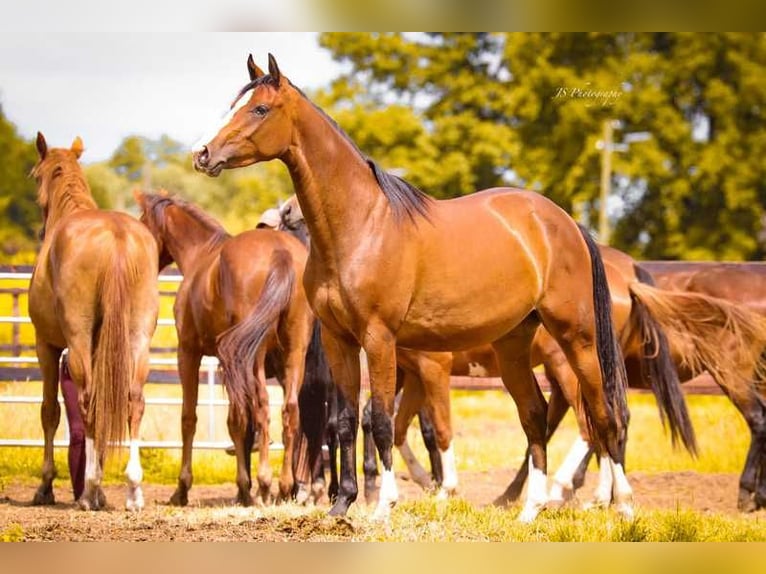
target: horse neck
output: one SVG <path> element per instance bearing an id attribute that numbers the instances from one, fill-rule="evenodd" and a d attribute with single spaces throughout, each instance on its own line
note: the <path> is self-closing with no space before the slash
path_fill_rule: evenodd
<path id="1" fill-rule="evenodd" d="M 63 175 L 58 189 L 50 192 L 51 199 L 45 224 L 46 229 L 51 229 L 62 219 L 74 213 L 81 211 L 95 210 L 99 209 L 90 192 L 89 187 L 81 172 Z"/>
<path id="2" fill-rule="evenodd" d="M 188 274 L 200 261 L 200 256 L 208 252 L 220 244 L 221 240 L 226 236 L 223 230 L 218 231 L 211 228 L 179 206 L 173 205 L 166 208 L 164 232 L 163 241 L 168 251 L 178 266 L 182 274 Z"/>
<path id="3" fill-rule="evenodd" d="M 312 252 L 342 257 L 347 248 L 351 249 L 359 243 L 358 239 L 374 221 L 378 232 L 382 224 L 381 219 L 390 215 L 388 204 L 367 162 L 354 147 L 312 104 L 300 97 L 297 104 L 303 108 L 297 113 L 296 128 L 296 138 L 282 159 L 288 168 L 311 239 Z"/>

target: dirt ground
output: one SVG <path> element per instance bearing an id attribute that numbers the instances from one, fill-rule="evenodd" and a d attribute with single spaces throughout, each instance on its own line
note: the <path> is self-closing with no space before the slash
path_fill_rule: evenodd
<path id="1" fill-rule="evenodd" d="M 30 505 L 35 489 L 33 485 L 10 482 L 0 487 L 0 536 L 23 532 L 23 540 L 70 541 L 221 541 L 344 540 L 354 538 L 355 521 L 364 520 L 365 509 L 363 503 L 353 509 L 348 520 L 319 520 L 307 509 L 294 504 L 284 505 L 275 510 L 237 507 L 231 504 L 235 491 L 234 484 L 193 486 L 188 508 L 176 508 L 166 505 L 174 486 L 144 484 L 146 507 L 142 513 L 131 514 L 124 511 L 124 486 L 108 484 L 105 489 L 109 508 L 100 512 L 84 512 L 76 508 L 66 481 L 59 480 L 55 482 L 56 506 L 34 507 Z M 629 477 L 634 490 L 637 509 L 691 509 L 703 512 L 735 514 L 738 476 L 734 474 L 702 474 L 683 472 L 654 474 L 631 473 Z M 475 505 L 488 505 L 502 491 L 514 473 L 510 470 L 461 474 L 460 495 Z M 399 483 L 401 500 L 411 500 L 425 495 L 415 484 L 400 477 Z M 593 491 L 597 476 L 590 472 L 582 497 Z M 326 497 L 318 506 L 327 509 Z"/>

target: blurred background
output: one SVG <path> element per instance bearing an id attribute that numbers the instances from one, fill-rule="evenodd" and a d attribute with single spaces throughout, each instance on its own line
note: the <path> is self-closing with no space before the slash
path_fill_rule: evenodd
<path id="1" fill-rule="evenodd" d="M 87 146 L 82 160 L 95 197 L 102 207 L 136 212 L 131 190 L 165 188 L 201 205 L 234 233 L 255 225 L 261 212 L 292 194 L 292 185 L 282 163 L 273 162 L 209 178 L 192 171 L 189 147 L 222 115 L 247 77 L 245 62 L 250 51 L 265 69 L 268 51 L 274 53 L 284 74 L 336 120 L 364 152 L 435 197 L 448 198 L 499 185 L 526 187 L 546 195 L 594 231 L 598 238 L 643 259 L 761 260 L 766 250 L 766 35 L 759 33 L 320 33 L 174 34 L 148 33 L 5 33 L 0 42 L 0 263 L 32 263 L 42 220 L 35 202 L 35 184 L 27 175 L 36 160 L 33 139 L 39 129 L 52 147 L 68 147 L 78 134 Z"/>

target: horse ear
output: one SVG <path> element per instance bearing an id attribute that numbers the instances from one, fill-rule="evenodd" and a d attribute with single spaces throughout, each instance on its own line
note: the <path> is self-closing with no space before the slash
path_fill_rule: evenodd
<path id="1" fill-rule="evenodd" d="M 247 61 L 247 66 L 251 82 L 259 78 L 265 75 L 265 74 L 261 68 L 255 64 L 252 54 L 249 54 Z"/>
<path id="2" fill-rule="evenodd" d="M 138 205 L 141 206 L 143 205 L 144 195 L 144 193 L 138 188 L 134 188 L 132 192 L 135 200 Z"/>
<path id="3" fill-rule="evenodd" d="M 268 54 L 269 68 L 269 73 L 274 79 L 278 85 L 281 81 L 281 74 L 275 58 L 271 53 Z"/>
<path id="4" fill-rule="evenodd" d="M 41 160 L 46 158 L 47 151 L 47 143 L 42 133 L 38 131 L 36 141 L 36 147 Z"/>
<path id="5" fill-rule="evenodd" d="M 82 140 L 78 135 L 73 142 L 71 146 L 71 150 L 75 155 L 79 159 L 82 154 L 84 149 L 84 145 Z"/>

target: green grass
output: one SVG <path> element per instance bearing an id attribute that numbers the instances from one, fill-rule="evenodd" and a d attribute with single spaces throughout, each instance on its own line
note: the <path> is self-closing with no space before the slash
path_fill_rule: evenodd
<path id="1" fill-rule="evenodd" d="M 627 521 L 609 510 L 587 511 L 567 509 L 543 512 L 532 525 L 519 524 L 516 520 L 518 509 L 509 511 L 492 507 L 479 508 L 458 498 L 445 502 L 426 498 L 402 504 L 393 511 L 390 527 L 367 523 L 358 534 L 359 540 L 431 542 L 476 540 L 495 541 L 555 542 L 583 542 L 606 541 L 636 542 L 677 541 L 691 542 L 714 541 L 766 541 L 766 521 L 756 516 L 726 516 L 681 510 L 640 511 L 635 520 Z"/>

